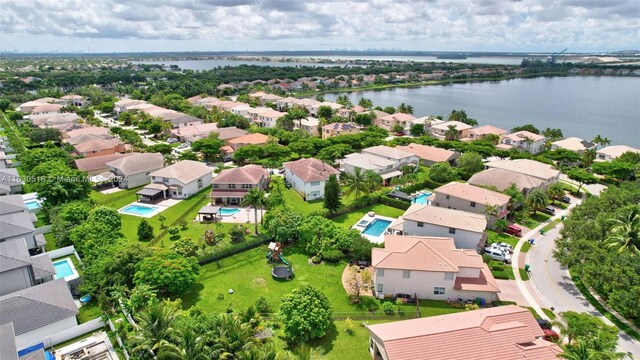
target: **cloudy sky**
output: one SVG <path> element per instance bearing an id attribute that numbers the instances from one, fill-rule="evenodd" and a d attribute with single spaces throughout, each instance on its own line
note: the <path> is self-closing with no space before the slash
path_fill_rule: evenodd
<path id="1" fill-rule="evenodd" d="M 309 50 L 388 48 L 430 51 L 446 50 L 483 51 L 556 51 L 567 48 L 570 52 L 640 49 L 640 0 L 531 0 L 509 1 L 473 0 L 360 0 L 350 1 L 328 0 L 37 0 L 0 0 L 0 51 L 81 51 L 100 52 L 167 51 Z"/>

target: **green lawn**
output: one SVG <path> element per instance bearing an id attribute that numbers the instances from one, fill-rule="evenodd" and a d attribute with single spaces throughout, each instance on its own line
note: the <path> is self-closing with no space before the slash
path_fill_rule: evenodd
<path id="1" fill-rule="evenodd" d="M 520 223 L 522 225 L 530 229 L 533 229 L 549 219 L 551 217 L 548 215 L 537 212 L 535 213 L 537 214 L 532 215 L 528 212 L 525 217 Z"/>
<path id="2" fill-rule="evenodd" d="M 542 229 L 545 233 L 557 226 L 562 220 L 560 219 L 555 219 L 547 225 Z"/>
<path id="3" fill-rule="evenodd" d="M 357 210 L 353 211 L 349 213 L 341 215 L 332 219 L 335 222 L 345 227 L 350 227 L 356 224 L 357 221 L 370 211 L 374 211 L 378 215 L 390 217 L 395 218 L 399 217 L 404 214 L 405 210 L 403 210 L 380 204 L 370 206 Z"/>
<path id="4" fill-rule="evenodd" d="M 494 278 L 499 279 L 510 280 L 514 280 L 515 278 L 512 268 L 510 264 L 505 264 L 499 261 L 494 260 L 490 260 L 488 264 L 489 268 L 490 268 Z"/>
<path id="5" fill-rule="evenodd" d="M 524 242 L 521 248 L 521 252 L 525 252 L 524 253 L 528 252 L 531 248 L 531 244 L 527 241 L 528 242 Z"/>
<path id="6" fill-rule="evenodd" d="M 317 200 L 309 202 L 304 201 L 301 195 L 296 192 L 293 188 L 285 190 L 285 198 L 287 202 L 292 208 L 301 213 L 306 214 L 310 213 L 314 211 L 318 211 L 323 209 L 323 200 Z"/>
<path id="7" fill-rule="evenodd" d="M 493 230 L 487 230 L 487 246 L 488 246 L 493 243 L 500 242 L 504 242 L 510 244 L 514 249 L 519 239 L 513 236 L 509 235 L 505 233 L 499 233 Z"/>
<path id="8" fill-rule="evenodd" d="M 82 306 L 79 310 L 79 314 L 77 315 L 77 319 L 79 323 L 84 323 L 99 317 L 103 314 L 99 307 L 97 300 L 93 299 L 88 303 Z"/>
<path id="9" fill-rule="evenodd" d="M 56 243 L 54 236 L 55 235 L 51 232 L 44 235 L 46 241 L 45 250 L 48 252 L 56 249 L 59 248 Z"/>
<path id="10" fill-rule="evenodd" d="M 523 269 L 524 268 L 519 268 L 519 273 L 523 281 L 525 281 L 529 280 L 529 276 L 528 272 Z"/>

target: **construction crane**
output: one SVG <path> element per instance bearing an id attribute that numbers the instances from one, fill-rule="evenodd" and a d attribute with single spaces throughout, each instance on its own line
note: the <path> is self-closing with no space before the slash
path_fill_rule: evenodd
<path id="1" fill-rule="evenodd" d="M 560 52 L 557 52 L 550 55 L 547 59 L 547 64 L 555 64 L 557 60 L 558 56 L 559 57 L 569 49 L 567 48 L 566 48 Z"/>

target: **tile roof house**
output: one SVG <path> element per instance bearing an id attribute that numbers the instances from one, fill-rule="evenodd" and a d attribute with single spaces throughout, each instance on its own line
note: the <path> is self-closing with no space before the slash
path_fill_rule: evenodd
<path id="1" fill-rule="evenodd" d="M 281 111 L 286 111 L 291 108 L 296 104 L 297 98 L 291 97 L 284 97 L 286 98 L 277 99 L 275 103 L 278 110 Z"/>
<path id="2" fill-rule="evenodd" d="M 197 193 L 210 184 L 213 176 L 211 168 L 201 162 L 189 160 L 182 160 L 163 168 L 150 173 L 151 181 L 151 185 L 161 185 L 167 188 L 162 190 L 164 197 L 168 197 L 176 199 L 182 199 L 187 198 Z M 152 189 L 157 190 L 158 186 L 151 186 Z"/>
<path id="3" fill-rule="evenodd" d="M 360 153 L 349 154 L 341 161 L 345 172 L 350 174 L 354 174 L 357 167 L 362 171 L 371 170 L 382 177 L 385 182 L 390 178 L 402 176 L 401 168 L 406 165 L 415 166 L 419 165 L 419 158 L 415 155 L 397 148 L 381 145 L 362 149 Z"/>
<path id="4" fill-rule="evenodd" d="M 45 282 L 53 280 L 56 273 L 50 257 L 46 253 L 33 256 L 30 256 L 26 241 L 22 238 L 0 242 L 0 296 L 4 295 L 36 285 Z"/>
<path id="5" fill-rule="evenodd" d="M 222 203 L 226 205 L 240 205 L 245 195 L 253 188 L 266 189 L 269 181 L 269 172 L 261 166 L 257 165 L 246 165 L 242 167 L 222 170 L 212 181 L 212 190 L 210 194 L 212 204 Z"/>
<path id="6" fill-rule="evenodd" d="M 130 156 L 140 154 L 138 153 L 118 153 L 114 154 L 106 155 L 96 157 L 84 158 L 75 159 L 74 162 L 77 169 L 83 171 L 87 172 L 89 176 L 94 176 L 108 171 L 109 169 L 107 164 L 111 161 Z"/>
<path id="7" fill-rule="evenodd" d="M 43 234 L 36 234 L 34 223 L 36 219 L 35 215 L 28 212 L 21 195 L 8 195 L 0 197 L 0 242 L 21 239 L 25 240 L 30 251 L 43 250 L 46 244 Z"/>
<path id="8" fill-rule="evenodd" d="M 269 136 L 259 133 L 251 133 L 245 135 L 227 140 L 227 144 L 233 148 L 234 151 L 241 147 L 247 145 L 263 145 L 267 144 L 269 140 Z"/>
<path id="9" fill-rule="evenodd" d="M 448 130 L 450 125 L 454 126 L 458 132 L 458 138 L 460 139 L 464 138 L 469 137 L 470 132 L 473 127 L 469 125 L 459 121 L 448 121 L 440 123 L 431 126 L 431 134 L 439 139 L 446 139 L 446 134 Z"/>
<path id="10" fill-rule="evenodd" d="M 372 259 L 374 290 L 377 297 L 382 299 L 386 296 L 392 296 L 399 293 L 415 295 L 420 299 L 444 300 L 450 298 L 459 298 L 468 299 L 483 298 L 488 303 L 497 299 L 497 295 L 500 291 L 498 286 L 488 267 L 483 261 L 482 257 L 474 250 L 457 249 L 452 238 L 448 237 L 432 237 L 385 235 L 384 240 L 384 248 L 372 248 Z"/>
<path id="11" fill-rule="evenodd" d="M 294 122 L 294 128 L 303 130 L 303 131 L 312 136 L 320 136 L 319 132 L 320 120 L 314 117 L 308 117 Z"/>
<path id="12" fill-rule="evenodd" d="M 106 163 L 107 170 L 113 174 L 114 180 L 118 187 L 124 189 L 129 189 L 147 184 L 150 180 L 150 174 L 155 171 L 162 169 L 165 163 L 164 156 L 159 153 L 137 153 L 130 156 L 120 157 Z"/>
<path id="13" fill-rule="evenodd" d="M 74 149 L 77 154 L 87 158 L 126 152 L 128 148 L 121 140 L 115 138 L 105 139 L 94 137 L 93 139 L 74 144 Z M 84 137 L 87 135 L 80 135 Z"/>
<path id="14" fill-rule="evenodd" d="M 325 139 L 331 137 L 342 135 L 351 134 L 356 134 L 360 132 L 359 127 L 352 123 L 332 123 L 326 125 L 322 127 L 322 138 Z"/>
<path id="15" fill-rule="evenodd" d="M 16 112 L 17 110 L 23 114 L 31 114 L 33 109 L 41 105 L 46 104 L 57 103 L 60 101 L 57 99 L 49 97 L 45 97 L 45 98 L 36 99 L 36 100 L 29 101 L 20 105 L 16 108 Z"/>
<path id="16" fill-rule="evenodd" d="M 74 138 L 81 135 L 92 135 L 99 136 L 103 138 L 107 136 L 111 137 L 109 128 L 92 126 L 82 127 L 82 128 L 65 131 L 62 134 L 63 138 L 67 139 L 68 138 Z"/>
<path id="17" fill-rule="evenodd" d="M 487 216 L 490 227 L 498 219 L 504 218 L 508 213 L 508 204 L 510 200 L 510 196 L 494 191 L 466 183 L 462 183 L 454 181 L 434 189 L 431 201 L 432 206 L 444 207 L 451 209 L 462 210 Z M 487 215 L 487 208 L 495 207 L 495 214 L 491 216 Z"/>
<path id="18" fill-rule="evenodd" d="M 262 127 L 272 128 L 276 127 L 277 120 L 287 114 L 285 113 L 270 109 L 270 110 L 259 113 L 256 120 L 253 121 L 259 126 Z"/>
<path id="19" fill-rule="evenodd" d="M 77 123 L 80 119 L 78 115 L 74 113 L 59 113 L 55 114 L 31 115 L 30 114 L 29 118 L 20 122 L 31 122 L 34 126 L 42 128 L 59 128 L 66 125 L 71 124 Z"/>
<path id="20" fill-rule="evenodd" d="M 23 188 L 22 188 L 24 184 L 17 170 L 13 168 L 0 168 L 0 195 L 17 194 L 21 193 Z"/>
<path id="21" fill-rule="evenodd" d="M 499 168 L 490 168 L 473 175 L 468 181 L 469 184 L 477 186 L 493 186 L 499 191 L 504 191 L 512 185 L 510 184 L 515 184 L 516 188 L 526 197 L 527 194 L 534 189 L 542 188 L 545 182 L 541 179 L 532 176 Z"/>
<path id="22" fill-rule="evenodd" d="M 377 117 L 375 121 L 375 125 L 384 129 L 390 132 L 394 126 L 399 125 L 404 129 L 406 129 L 409 122 L 416 120 L 414 116 L 410 114 L 400 113 L 395 113 L 393 114 L 378 118 Z"/>
<path id="23" fill-rule="evenodd" d="M 76 145 L 95 140 L 111 140 L 115 138 L 107 132 L 106 133 L 99 133 L 93 134 L 94 133 L 79 134 L 75 136 L 66 138 L 62 140 L 65 143 L 73 145 Z M 81 128 L 77 130 L 82 130 Z"/>
<path id="24" fill-rule="evenodd" d="M 61 104 L 68 106 L 83 107 L 86 103 L 86 99 L 83 97 L 79 95 L 70 94 L 68 95 L 62 96 L 60 99 Z"/>
<path id="25" fill-rule="evenodd" d="M 548 185 L 559 180 L 560 171 L 556 170 L 551 165 L 528 159 L 517 159 L 515 160 L 503 160 L 493 161 L 485 163 L 485 168 L 497 168 L 522 174 L 530 176 L 535 178 L 540 179 L 544 182 L 543 186 L 546 188 Z"/>
<path id="26" fill-rule="evenodd" d="M 470 141 L 481 139 L 491 134 L 498 136 L 500 138 L 508 132 L 503 129 L 495 127 L 491 125 L 485 125 L 476 128 L 470 129 L 469 132 L 468 138 L 460 139 L 463 141 L 467 140 Z"/>
<path id="27" fill-rule="evenodd" d="M 55 114 L 59 113 L 60 111 L 63 107 L 63 105 L 59 104 L 42 104 L 35 107 L 31 110 L 31 114 L 34 115 Z"/>
<path id="28" fill-rule="evenodd" d="M 514 148 L 534 154 L 544 151 L 545 147 L 546 139 L 544 136 L 525 131 L 519 131 L 511 134 L 504 135 L 500 143 L 496 148 L 504 150 L 508 150 Z"/>
<path id="29" fill-rule="evenodd" d="M 339 178 L 339 171 L 323 161 L 313 158 L 306 158 L 284 163 L 285 174 L 284 175 L 287 182 L 302 196 L 305 201 L 320 199 L 324 197 L 324 187 L 330 175 L 335 175 Z"/>
<path id="30" fill-rule="evenodd" d="M 350 108 L 344 108 L 344 107 L 339 109 L 338 112 L 339 115 L 348 119 L 351 119 L 354 115 L 369 112 L 369 110 L 361 106 L 357 105 Z"/>
<path id="31" fill-rule="evenodd" d="M 213 133 L 218 133 L 220 140 L 227 140 L 248 134 L 246 130 L 239 129 L 235 127 L 218 128 L 216 123 L 208 123 L 206 124 L 202 124 L 191 126 L 174 129 L 171 130 L 172 137 L 179 139 L 181 141 L 189 143 L 208 136 Z"/>
<path id="32" fill-rule="evenodd" d="M 406 146 L 396 146 L 396 148 L 413 154 L 419 157 L 422 165 L 431 166 L 440 162 L 446 162 L 452 165 L 456 162 L 454 161 L 461 155 L 458 152 L 431 146 L 411 143 Z"/>
<path id="33" fill-rule="evenodd" d="M 453 360 L 465 359 L 484 360 L 520 360 L 524 359 L 551 360 L 557 359 L 562 350 L 557 344 L 542 339 L 544 333 L 529 310 L 515 305 L 508 305 L 451 314 L 371 325 L 365 325 L 370 334 L 369 350 L 373 360 L 403 360 L 426 359 Z"/>
<path id="34" fill-rule="evenodd" d="M 555 141 L 551 143 L 551 150 L 563 149 L 575 152 L 579 154 L 583 154 L 586 150 L 596 150 L 597 144 L 580 138 L 574 137 L 570 137 L 561 140 Z"/>
<path id="35" fill-rule="evenodd" d="M 486 235 L 485 230 L 487 226 L 487 221 L 486 216 L 470 212 L 420 204 L 412 204 L 405 212 L 402 216 L 393 221 L 389 228 L 392 233 L 400 235 L 421 236 L 453 237 L 456 248 L 481 250 L 486 242 Z"/>
<path id="36" fill-rule="evenodd" d="M 340 104 L 334 102 L 324 101 L 325 102 L 321 102 L 314 104 L 312 104 L 309 109 L 308 109 L 311 115 L 316 116 L 320 107 L 325 106 L 330 107 L 334 112 L 335 114 L 340 108 L 341 110 L 344 106 Z"/>
<path id="37" fill-rule="evenodd" d="M 18 348 L 40 341 L 47 336 L 53 335 L 77 325 L 76 315 L 80 312 L 74 301 L 67 285 L 64 279 L 58 279 L 0 296 L 0 325 L 13 323 L 15 334 L 15 341 Z"/>
<path id="38" fill-rule="evenodd" d="M 595 161 L 611 161 L 617 158 L 621 155 L 627 152 L 640 153 L 640 149 L 633 148 L 625 145 L 616 145 L 612 146 L 608 146 L 597 151 L 597 156 Z"/>

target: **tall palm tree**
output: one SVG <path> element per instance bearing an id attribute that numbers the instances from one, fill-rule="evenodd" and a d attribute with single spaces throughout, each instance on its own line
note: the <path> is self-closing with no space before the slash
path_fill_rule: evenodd
<path id="1" fill-rule="evenodd" d="M 635 256 L 640 255 L 640 205 L 630 207 L 623 219 L 610 219 L 613 225 L 610 229 L 605 239 L 604 243 L 607 248 L 617 249 L 618 253 L 628 252 Z"/>
<path id="2" fill-rule="evenodd" d="M 266 204 L 265 192 L 259 188 L 252 188 L 245 196 L 242 201 L 242 206 L 251 206 L 254 210 L 255 235 L 258 235 L 257 209 L 260 208 L 262 209 Z"/>
<path id="3" fill-rule="evenodd" d="M 565 347 L 564 352 L 558 356 L 562 357 L 560 358 L 571 360 L 598 360 L 595 354 L 591 351 L 586 343 L 581 341 L 574 345 Z"/>
<path id="4" fill-rule="evenodd" d="M 547 194 L 550 199 L 554 202 L 565 194 L 564 187 L 561 182 L 556 182 L 552 184 L 547 188 Z"/>
<path id="5" fill-rule="evenodd" d="M 616 349 L 618 340 L 614 337 L 606 336 L 603 332 L 599 331 L 593 336 L 586 341 L 588 345 L 592 350 L 593 353 L 598 355 L 597 359 L 607 359 L 605 360 L 622 359 L 631 358 L 630 354 L 615 351 Z"/>
<path id="6" fill-rule="evenodd" d="M 503 192 L 510 197 L 508 205 L 509 214 L 513 214 L 517 207 L 524 202 L 524 196 L 517 187 L 516 183 L 511 183 L 509 187 Z"/>
<path id="7" fill-rule="evenodd" d="M 398 113 L 413 114 L 414 110 L 412 105 L 404 104 L 406 103 L 402 103 L 398 106 L 397 111 Z"/>
<path id="8" fill-rule="evenodd" d="M 367 181 L 367 177 L 365 172 L 363 172 L 361 168 L 356 167 L 353 174 L 345 173 L 342 177 L 344 183 L 346 187 L 345 194 L 348 196 L 355 193 L 355 198 L 358 199 L 361 193 L 367 193 L 370 189 L 370 185 Z"/>
<path id="9" fill-rule="evenodd" d="M 160 360 L 204 360 L 212 358 L 212 352 L 206 345 L 204 339 L 196 333 L 193 328 L 188 326 L 176 332 L 176 343 L 171 342 L 164 340 L 159 344 L 157 352 L 157 358 Z"/>
<path id="10" fill-rule="evenodd" d="M 500 206 L 496 205 L 492 205 L 488 203 L 485 206 L 484 214 L 488 217 L 490 225 L 491 224 L 493 224 L 500 212 Z"/>
<path id="11" fill-rule="evenodd" d="M 606 137 L 604 137 L 599 134 L 591 141 L 594 143 L 604 146 L 606 146 L 611 144 L 611 140 Z"/>
<path id="12" fill-rule="evenodd" d="M 169 340 L 174 331 L 174 324 L 179 314 L 179 310 L 175 302 L 163 301 L 149 306 L 144 310 L 134 316 L 140 329 L 134 335 L 133 340 L 136 345 L 133 350 L 135 352 L 157 350 L 164 342 Z"/>
<path id="13" fill-rule="evenodd" d="M 456 125 L 450 124 L 452 125 L 448 125 L 447 129 L 444 134 L 445 135 L 445 139 L 450 141 L 459 139 L 460 137 L 460 133 L 458 130 Z"/>
<path id="14" fill-rule="evenodd" d="M 525 200 L 526 204 L 532 209 L 532 214 L 534 214 L 539 210 L 546 207 L 549 202 L 547 195 L 542 189 L 535 189 L 530 192 Z"/>
<path id="15" fill-rule="evenodd" d="M 591 166 L 597 155 L 595 149 L 587 149 L 582 155 L 581 159 L 583 166 L 583 167 L 587 168 Z"/>
<path id="16" fill-rule="evenodd" d="M 225 313 L 222 313 L 215 317 L 209 335 L 213 343 L 213 358 L 218 359 L 232 359 L 236 358 L 236 354 L 243 352 L 251 352 L 256 346 L 259 340 L 255 336 L 255 331 L 249 323 L 244 323 L 237 315 Z"/>

